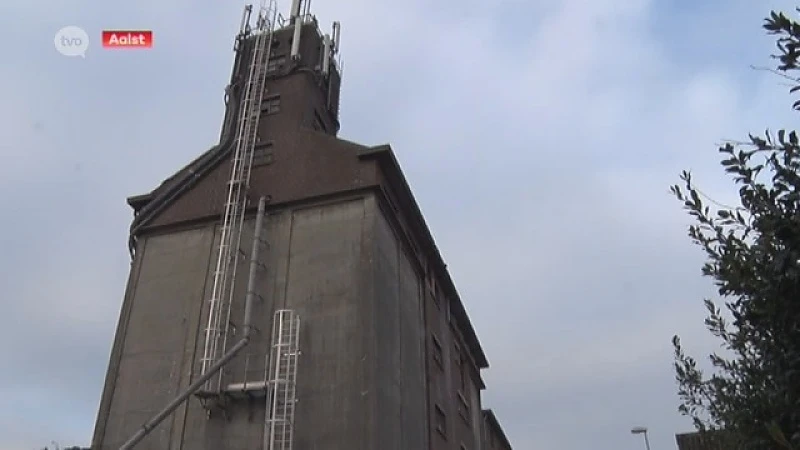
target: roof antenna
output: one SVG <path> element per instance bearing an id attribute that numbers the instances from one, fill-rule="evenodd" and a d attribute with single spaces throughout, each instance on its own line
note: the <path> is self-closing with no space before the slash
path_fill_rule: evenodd
<path id="1" fill-rule="evenodd" d="M 246 36 L 249 32 L 249 24 L 252 11 L 252 5 L 247 5 L 244 9 L 240 26 L 239 37 Z"/>
<path id="2" fill-rule="evenodd" d="M 325 34 L 323 38 L 324 45 L 323 54 L 322 73 L 327 76 L 329 72 L 330 61 L 331 53 L 331 39 L 329 35 Z"/>
<path id="3" fill-rule="evenodd" d="M 301 36 L 302 24 L 302 20 L 294 20 L 294 31 L 292 40 L 291 44 L 291 58 L 295 59 L 299 58 L 299 52 Z"/>
<path id="4" fill-rule="evenodd" d="M 300 15 L 301 6 L 302 0 L 293 0 L 290 12 L 290 19 L 294 19 Z"/>
<path id="5" fill-rule="evenodd" d="M 334 21 L 332 28 L 332 38 L 333 42 L 332 46 L 334 54 L 338 53 L 340 41 L 340 31 L 341 27 L 339 21 Z"/>

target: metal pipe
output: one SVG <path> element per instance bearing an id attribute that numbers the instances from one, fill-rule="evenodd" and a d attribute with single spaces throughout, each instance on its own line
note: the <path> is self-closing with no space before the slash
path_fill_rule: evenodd
<path id="1" fill-rule="evenodd" d="M 631 433 L 634 434 L 642 434 L 644 435 L 644 439 L 646 446 L 646 450 L 650 450 L 650 446 L 648 436 L 648 430 L 646 427 L 638 426 L 631 429 Z"/>
<path id="2" fill-rule="evenodd" d="M 252 304 L 256 295 L 255 290 L 255 282 L 257 275 L 262 228 L 263 228 L 263 220 L 266 204 L 266 197 L 260 197 L 258 205 L 258 210 L 255 225 L 254 235 L 251 252 L 251 256 L 245 304 L 243 324 L 244 331 L 244 335 L 249 337 L 252 330 Z"/>
<path id="3" fill-rule="evenodd" d="M 252 9 L 252 5 L 247 5 L 244 9 L 240 26 L 240 32 L 239 37 L 246 36 L 246 26 L 249 22 Z"/>
<path id="4" fill-rule="evenodd" d="M 329 35 L 325 34 L 323 38 L 324 45 L 323 46 L 323 55 L 322 72 L 324 75 L 328 75 L 329 71 L 331 51 L 331 40 Z"/>
<path id="5" fill-rule="evenodd" d="M 241 340 L 228 352 L 221 358 L 202 376 L 189 386 L 186 390 L 152 418 L 145 423 L 133 436 L 120 447 L 120 450 L 130 450 L 152 431 L 158 425 L 179 406 L 193 394 L 243 348 L 249 343 L 250 337 L 246 336 Z"/>
<path id="6" fill-rule="evenodd" d="M 299 54 L 302 25 L 302 22 L 298 20 L 294 24 L 294 31 L 292 40 L 291 51 L 291 58 L 297 58 Z"/>
<path id="7" fill-rule="evenodd" d="M 290 11 L 290 17 L 293 19 L 300 15 L 301 4 L 301 0 L 293 0 Z"/>
<path id="8" fill-rule="evenodd" d="M 333 44 L 333 50 L 335 54 L 339 51 L 340 41 L 340 24 L 338 21 L 334 21 L 336 22 L 333 22 L 333 30 L 332 34 Z"/>
<path id="9" fill-rule="evenodd" d="M 251 256 L 250 275 L 245 303 L 244 326 L 244 337 L 236 344 L 201 376 L 196 380 L 180 395 L 149 420 L 127 441 L 118 450 L 130 450 L 145 437 L 168 416 L 193 394 L 208 380 L 243 349 L 250 341 L 253 328 L 251 324 L 252 314 L 252 303 L 254 298 L 255 272 L 257 267 L 259 245 L 266 201 L 264 196 L 259 199 L 253 246 Z"/>

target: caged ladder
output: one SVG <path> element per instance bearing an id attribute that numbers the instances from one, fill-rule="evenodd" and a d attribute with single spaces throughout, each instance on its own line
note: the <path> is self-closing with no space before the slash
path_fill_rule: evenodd
<path id="1" fill-rule="evenodd" d="M 299 333 L 300 319 L 293 310 L 277 310 L 273 323 L 273 337 L 269 371 L 267 375 L 270 389 L 267 401 L 267 412 L 264 436 L 264 450 L 292 450 L 294 426 L 294 414 L 296 401 L 296 388 L 297 368 L 299 353 Z"/>
<path id="2" fill-rule="evenodd" d="M 270 0 L 268 5 L 262 2 L 259 12 L 255 29 L 251 29 L 249 23 L 250 5 L 246 8 L 242 23 L 239 39 L 253 39 L 253 44 L 247 80 L 242 93 L 242 100 L 237 125 L 233 156 L 231 162 L 231 174 L 227 184 L 227 194 L 225 202 L 211 296 L 208 302 L 208 318 L 204 335 L 204 347 L 201 362 L 201 376 L 205 374 L 227 350 L 227 341 L 231 331 L 231 307 L 239 258 L 243 226 L 247 207 L 250 177 L 267 71 L 267 64 L 271 51 L 277 13 L 276 0 Z M 222 394 L 223 372 L 221 371 L 205 383 L 204 390 L 206 394 Z"/>

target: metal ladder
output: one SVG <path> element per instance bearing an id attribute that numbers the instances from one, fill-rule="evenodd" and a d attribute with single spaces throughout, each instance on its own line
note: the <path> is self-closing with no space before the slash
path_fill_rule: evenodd
<path id="1" fill-rule="evenodd" d="M 271 351 L 269 375 L 268 383 L 270 387 L 270 394 L 267 401 L 267 412 L 264 436 L 264 450 L 292 450 L 293 436 L 294 414 L 296 401 L 296 389 L 297 365 L 299 354 L 299 317 L 291 310 L 277 310 L 273 324 L 273 342 Z"/>
<path id="2" fill-rule="evenodd" d="M 256 142 L 266 76 L 266 66 L 271 52 L 277 7 L 274 0 L 270 0 L 268 5 L 262 1 L 254 30 L 250 30 L 248 20 L 242 22 L 241 38 L 254 39 L 247 81 L 244 87 L 231 166 L 231 173 L 228 183 L 215 270 L 209 306 L 208 320 L 205 330 L 203 355 L 201 361 L 201 376 L 225 353 L 231 325 L 230 316 L 237 269 L 239 260 L 242 232 L 245 216 L 254 149 Z M 222 371 L 206 383 L 203 391 L 221 393 L 223 375 Z M 252 8 L 248 6 L 245 12 L 247 19 Z"/>

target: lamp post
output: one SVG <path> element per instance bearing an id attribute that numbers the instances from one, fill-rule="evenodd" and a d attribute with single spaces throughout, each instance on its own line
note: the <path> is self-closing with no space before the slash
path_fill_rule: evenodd
<path id="1" fill-rule="evenodd" d="M 631 429 L 631 433 L 634 434 L 643 434 L 646 446 L 646 450 L 650 450 L 650 447 L 647 432 L 648 431 L 646 427 L 635 427 Z"/>

